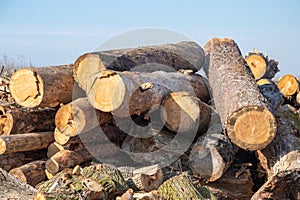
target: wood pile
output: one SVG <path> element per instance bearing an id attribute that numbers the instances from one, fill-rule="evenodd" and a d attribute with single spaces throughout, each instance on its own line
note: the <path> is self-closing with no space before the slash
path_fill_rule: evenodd
<path id="1" fill-rule="evenodd" d="M 36 68 L 26 68 L 17 70 L 11 77 L 1 77 L 0 82 L 0 198 L 21 199 L 117 199 L 121 200 L 144 199 L 168 199 L 172 200 L 207 199 L 300 199 L 300 103 L 299 80 L 289 73 L 275 82 L 274 77 L 278 70 L 279 62 L 256 50 L 243 57 L 236 42 L 231 39 L 211 38 L 202 49 L 197 43 L 191 42 L 87 53 L 80 56 L 74 64 Z M 207 77 L 194 73 L 203 68 Z"/>

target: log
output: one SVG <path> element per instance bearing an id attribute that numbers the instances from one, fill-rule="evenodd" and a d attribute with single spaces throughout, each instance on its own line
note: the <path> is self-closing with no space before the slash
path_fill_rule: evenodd
<path id="1" fill-rule="evenodd" d="M 278 61 L 276 61 L 272 59 L 269 58 L 268 55 L 262 53 L 255 49 L 254 48 L 253 52 L 248 52 L 245 57 L 245 60 L 251 71 L 253 75 L 256 80 L 263 78 L 267 78 L 272 79 L 279 70 L 278 67 Z"/>
<path id="2" fill-rule="evenodd" d="M 49 158 L 50 158 L 55 154 L 60 151 L 65 150 L 72 150 L 70 151 L 78 150 L 84 148 L 85 148 L 84 145 L 81 140 L 80 137 L 76 136 L 74 137 L 70 137 L 68 141 L 64 144 L 62 144 L 62 145 L 56 142 L 51 143 L 48 147 L 47 156 Z"/>
<path id="3" fill-rule="evenodd" d="M 33 188 L 33 187 L 29 185 L 24 183 L 12 175 L 0 168 L 0 199 L 6 199 L 25 200 L 32 200 L 36 192 L 38 191 Z"/>
<path id="4" fill-rule="evenodd" d="M 204 51 L 196 42 L 186 41 L 175 44 L 168 44 L 157 46 L 149 46 L 130 49 L 122 49 L 98 52 L 87 53 L 81 56 L 75 61 L 74 68 L 74 79 L 79 82 L 81 87 L 86 91 L 86 86 L 83 80 L 87 80 L 89 76 L 104 69 L 110 69 L 118 71 L 137 71 L 150 72 L 163 70 L 169 72 L 177 71 L 180 69 L 187 69 L 195 71 L 193 72 L 200 70 L 204 62 Z"/>
<path id="5" fill-rule="evenodd" d="M 204 199 L 203 197 L 193 184 L 190 177 L 187 174 L 183 173 L 182 174 L 175 176 L 171 178 L 166 181 L 159 187 L 158 192 L 159 197 L 166 200 L 188 200 L 193 199 L 197 200 Z"/>
<path id="6" fill-rule="evenodd" d="M 193 173 L 195 177 L 205 182 L 212 182 L 218 180 L 226 171 L 230 166 L 234 159 L 238 149 L 230 142 L 229 138 L 223 135 L 223 131 L 222 126 L 219 115 L 216 112 L 212 113 L 212 118 L 210 122 L 209 128 L 206 133 L 198 138 L 197 142 L 193 145 L 189 156 L 189 160 L 188 164 Z"/>
<path id="7" fill-rule="evenodd" d="M 121 173 L 125 180 L 128 186 L 136 191 L 144 190 L 145 191 L 150 191 L 158 189 L 158 187 L 162 184 L 164 175 L 159 165 L 151 165 L 153 166 L 148 166 L 140 168 L 128 167 L 118 167 L 118 169 Z"/>
<path id="8" fill-rule="evenodd" d="M 40 107 L 55 107 L 61 103 L 68 103 L 72 101 L 72 96 L 74 81 L 72 75 L 73 64 L 68 65 L 56 66 L 47 67 L 35 68 L 23 68 L 16 71 L 12 76 L 10 80 L 10 86 L 9 88 L 12 96 L 19 105 L 30 108 L 39 106 Z"/>
<path id="9" fill-rule="evenodd" d="M 53 155 L 50 159 L 47 160 L 45 165 L 48 172 L 55 174 L 62 170 L 62 169 L 67 168 L 73 167 L 82 163 L 85 162 L 91 161 L 93 158 L 93 157 L 89 152 L 87 149 L 80 149 L 78 150 L 73 151 L 69 150 L 62 150 Z"/>
<path id="10" fill-rule="evenodd" d="M 96 110 L 90 105 L 87 98 L 78 98 L 70 103 L 62 106 L 57 112 L 55 117 L 55 121 L 56 127 L 62 134 L 72 137 L 84 132 L 87 132 L 100 125 L 109 124 L 114 123 L 113 118 L 113 114 Z"/>
<path id="11" fill-rule="evenodd" d="M 39 183 L 46 180 L 45 167 L 45 162 L 47 161 L 38 160 L 36 161 L 34 161 L 13 169 L 8 172 L 21 180 L 21 181 L 30 185 L 34 187 Z"/>
<path id="12" fill-rule="evenodd" d="M 277 134 L 274 140 L 264 149 L 258 151 L 258 157 L 260 161 L 263 168 L 267 171 L 267 175 L 268 179 L 267 181 L 252 198 L 255 199 L 259 198 L 262 199 L 278 198 L 279 199 L 297 199 L 300 195 L 299 196 L 300 180 L 300 167 L 299 163 L 300 157 L 300 139 L 297 135 L 298 131 L 295 125 L 295 121 L 291 120 L 290 116 L 294 113 L 287 105 L 277 108 L 276 113 L 275 113 L 278 125 L 278 129 Z M 299 125 L 300 119 L 298 114 L 298 123 Z"/>
<path id="13" fill-rule="evenodd" d="M 92 79 L 93 84 L 91 85 L 90 89 L 86 90 L 89 101 L 93 107 L 104 112 L 113 112 L 113 114 L 121 118 L 124 118 L 134 114 L 138 115 L 142 113 L 147 112 L 150 110 L 154 111 L 162 101 L 168 93 L 168 91 L 172 92 L 185 91 L 197 97 L 202 101 L 206 103 L 210 102 L 210 96 L 206 80 L 204 77 L 194 74 L 170 73 L 159 71 L 151 73 L 125 72 L 117 72 L 109 70 L 104 70 L 95 75 L 95 79 Z M 145 97 L 141 98 L 143 95 L 143 91 L 147 91 L 150 90 Z M 143 89 L 145 82 L 147 86 Z"/>
<path id="14" fill-rule="evenodd" d="M 257 83 L 260 91 L 267 100 L 269 102 L 270 108 L 273 111 L 279 106 L 283 104 L 284 102 L 284 98 L 281 93 L 276 84 L 270 79 L 260 79 Z"/>
<path id="15" fill-rule="evenodd" d="M 4 107 L 0 106 L 0 127 L 3 127 L 0 130 L 0 135 L 20 134 L 25 133 L 35 132 L 52 131 L 54 130 L 54 118 L 56 111 L 55 109 L 47 108 L 37 109 L 15 108 Z"/>
<path id="16" fill-rule="evenodd" d="M 205 46 L 206 55 L 209 62 L 209 71 L 208 75 L 211 88 L 216 109 L 219 114 L 226 133 L 233 143 L 241 148 L 249 150 L 257 150 L 266 147 L 274 138 L 276 134 L 276 121 L 269 109 L 268 103 L 258 89 L 255 80 L 246 68 L 245 63 L 237 44 L 231 39 L 220 39 L 214 38 L 209 40 Z"/>
<path id="17" fill-rule="evenodd" d="M 173 92 L 164 99 L 162 103 L 161 115 L 166 127 L 170 130 L 176 132 L 182 132 L 194 129 L 198 132 L 199 135 L 203 134 L 207 130 L 210 120 L 211 110 L 206 104 L 202 102 L 197 98 L 190 95 L 186 92 Z"/>
<path id="18" fill-rule="evenodd" d="M 39 133 L 29 133 L 13 135 L 5 136 L 0 136 L 0 155 L 3 154 L 11 153 L 16 152 L 20 152 L 36 150 L 43 149 L 47 148 L 49 144 L 50 144 L 54 141 L 53 132 L 41 132 Z"/>
<path id="19" fill-rule="evenodd" d="M 290 98 L 294 95 L 299 91 L 299 83 L 296 77 L 290 74 L 287 74 L 283 76 L 278 80 L 278 87 L 283 96 Z"/>

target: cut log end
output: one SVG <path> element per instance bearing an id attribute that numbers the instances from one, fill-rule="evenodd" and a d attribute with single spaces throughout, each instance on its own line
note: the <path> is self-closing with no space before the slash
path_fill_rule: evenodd
<path id="1" fill-rule="evenodd" d="M 55 119 L 56 129 L 57 127 L 58 131 L 67 136 L 74 136 L 81 132 L 84 128 L 86 123 L 86 118 L 84 113 L 85 112 L 81 110 L 81 108 L 75 105 L 71 104 L 69 104 L 62 106 L 57 112 Z"/>
<path id="2" fill-rule="evenodd" d="M 266 78 L 261 78 L 263 79 L 260 79 L 256 82 L 258 86 L 267 85 L 268 84 L 272 84 L 272 81 L 271 80 Z"/>
<path id="3" fill-rule="evenodd" d="M 23 182 L 26 183 L 27 183 L 27 179 L 24 173 L 21 169 L 17 168 L 10 170 L 9 173 L 12 174 Z"/>
<path id="4" fill-rule="evenodd" d="M 245 60 L 250 68 L 252 73 L 253 74 L 255 79 L 257 80 L 263 77 L 266 72 L 267 68 L 267 64 L 266 61 L 261 55 L 257 54 L 253 54 L 251 55 L 246 57 Z"/>
<path id="5" fill-rule="evenodd" d="M 9 135 L 13 127 L 13 117 L 10 113 L 6 113 L 5 110 L 1 105 L 0 108 L 0 135 Z"/>
<path id="6" fill-rule="evenodd" d="M 47 197 L 46 196 L 43 192 L 39 192 L 34 195 L 34 200 L 47 200 Z"/>
<path id="7" fill-rule="evenodd" d="M 50 158 L 50 159 L 47 160 L 45 166 L 48 172 L 52 174 L 57 174 L 55 173 L 59 172 L 60 168 L 59 163 L 55 161 L 56 160 Z"/>
<path id="8" fill-rule="evenodd" d="M 105 69 L 105 67 L 102 62 L 100 58 L 99 54 L 85 54 L 81 56 L 75 61 L 74 70 L 73 68 L 74 79 L 79 83 L 81 83 L 80 87 L 85 90 L 87 89 L 87 85 L 81 85 L 83 84 L 88 82 L 86 82 L 90 77 L 90 76 L 97 72 L 98 72 Z"/>
<path id="9" fill-rule="evenodd" d="M 299 89 L 299 84 L 295 76 L 288 74 L 286 75 L 285 75 L 278 80 L 278 87 L 281 93 L 286 97 L 288 97 L 294 95 Z"/>
<path id="10" fill-rule="evenodd" d="M 4 154 L 5 153 L 7 148 L 6 145 L 6 141 L 4 139 L 0 138 L 0 155 Z"/>
<path id="11" fill-rule="evenodd" d="M 57 143 L 61 145 L 63 145 L 67 143 L 70 139 L 70 136 L 68 136 L 62 133 L 57 129 L 59 128 L 55 128 L 54 133 L 54 138 L 56 142 Z"/>
<path id="12" fill-rule="evenodd" d="M 10 90 L 12 95 L 17 103 L 22 106 L 32 108 L 30 107 L 35 107 L 39 105 L 42 101 L 44 92 L 43 87 L 43 82 L 41 77 L 34 71 L 33 70 L 24 68 L 17 71 L 12 75 L 10 82 Z"/>
<path id="13" fill-rule="evenodd" d="M 103 71 L 100 77 L 94 83 L 93 88 L 88 95 L 90 103 L 94 106 L 93 107 L 104 112 L 110 112 L 116 110 L 122 103 L 126 92 L 126 88 L 122 78 L 120 75 L 113 71 L 109 70 L 104 70 L 106 71 Z"/>
<path id="14" fill-rule="evenodd" d="M 244 149 L 251 150 L 258 150 L 263 148 L 267 146 L 274 138 L 276 134 L 276 121 L 274 117 L 271 112 L 267 109 L 263 107 L 253 106 L 248 106 L 250 107 L 245 107 L 233 113 L 227 122 L 227 133 L 229 137 L 232 141 L 234 143 L 238 146 Z"/>
<path id="15" fill-rule="evenodd" d="M 164 121 L 166 126 L 169 130 L 179 132 L 183 132 L 189 129 L 198 121 L 200 113 L 199 105 L 197 100 L 186 92 L 174 92 L 176 93 L 172 93 L 163 101 L 162 105 L 165 109 L 162 109 L 162 118 Z"/>

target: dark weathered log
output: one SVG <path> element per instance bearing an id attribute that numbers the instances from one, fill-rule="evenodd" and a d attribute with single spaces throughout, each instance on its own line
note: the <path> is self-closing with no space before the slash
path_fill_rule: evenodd
<path id="1" fill-rule="evenodd" d="M 38 106 L 43 107 L 54 107 L 62 103 L 69 103 L 72 99 L 72 94 L 73 90 L 74 80 L 72 76 L 73 65 L 71 63 L 70 65 L 54 66 L 49 67 L 33 68 L 24 68 L 20 69 L 13 74 L 10 80 L 10 90 L 11 94 L 17 103 L 22 106 L 27 107 L 34 107 Z"/>
<path id="2" fill-rule="evenodd" d="M 158 192 L 159 197 L 166 200 L 191 200 L 189 199 L 199 200 L 203 199 L 203 197 L 200 193 L 194 186 L 188 174 L 183 173 L 183 174 L 178 175 L 171 178 L 166 181 L 159 187 Z"/>
<path id="3" fill-rule="evenodd" d="M 18 108 L 14 108 L 4 107 L 0 106 L 0 135 L 20 134 L 25 133 L 36 132 L 49 131 L 53 131 L 55 126 L 54 121 L 54 117 L 57 110 L 49 108 L 36 109 Z"/>
<path id="4" fill-rule="evenodd" d="M 153 166 L 148 166 L 140 168 L 128 167 L 119 167 L 118 170 L 120 171 L 129 187 L 137 191 L 141 190 L 150 191 L 158 189 L 158 187 L 162 184 L 164 175 L 159 165 L 151 165 Z"/>
<path id="5" fill-rule="evenodd" d="M 216 109 L 220 115 L 222 123 L 226 129 L 226 133 L 234 144 L 244 149 L 253 150 L 261 149 L 265 147 L 274 139 L 276 132 L 276 121 L 269 109 L 265 99 L 258 89 L 255 80 L 246 68 L 245 63 L 237 44 L 231 39 L 222 39 L 212 38 L 205 46 L 206 55 L 209 62 L 208 75 Z"/>
<path id="6" fill-rule="evenodd" d="M 230 167 L 224 174 L 221 178 L 214 182 L 209 182 L 206 186 L 216 198 L 216 199 L 221 200 L 246 200 L 250 199 L 253 193 L 252 189 L 253 185 L 253 180 L 252 180 L 250 171 L 247 169 L 241 172 L 240 173 L 239 168 Z"/>
<path id="7" fill-rule="evenodd" d="M 278 87 L 283 96 L 290 98 L 294 95 L 299 91 L 299 83 L 297 79 L 294 75 L 288 74 L 287 74 L 283 76 L 278 80 Z"/>
<path id="8" fill-rule="evenodd" d="M 55 154 L 49 159 L 47 161 L 45 165 L 48 172 L 55 174 L 65 168 L 73 167 L 80 164 L 84 162 L 90 161 L 94 158 L 89 152 L 87 149 L 83 148 L 84 149 L 74 150 L 76 151 L 67 150 L 63 150 L 59 151 Z"/>
<path id="9" fill-rule="evenodd" d="M 272 79 L 279 70 L 278 67 L 278 61 L 276 61 L 272 59 L 269 58 L 268 55 L 262 53 L 255 49 L 253 52 L 248 52 L 245 57 L 245 61 L 246 61 L 253 75 L 256 80 L 263 78 L 267 78 Z"/>
<path id="10" fill-rule="evenodd" d="M 113 118 L 113 114 L 96 110 L 90 105 L 87 98 L 78 98 L 70 103 L 62 106 L 57 112 L 55 117 L 55 121 L 56 127 L 60 132 L 67 136 L 75 136 L 81 133 L 87 132 L 91 130 L 100 125 L 109 124 L 114 124 Z"/>
<path id="11" fill-rule="evenodd" d="M 280 91 L 275 83 L 270 79 L 260 79 L 257 83 L 260 91 L 267 100 L 269 103 L 270 107 L 272 111 L 274 110 L 284 102 L 284 99 Z"/>
<path id="12" fill-rule="evenodd" d="M 287 105 L 283 106 L 284 107 L 279 107 L 276 111 L 276 117 L 278 125 L 278 129 L 277 134 L 274 140 L 264 149 L 258 151 L 258 156 L 260 160 L 262 166 L 267 172 L 268 180 L 259 190 L 254 196 L 253 199 L 259 198 L 264 199 L 269 199 L 273 197 L 280 199 L 296 199 L 299 197 L 300 179 L 300 167 L 299 163 L 300 157 L 300 138 L 296 136 L 299 130 L 297 130 L 296 125 L 300 123 L 299 115 L 296 121 L 292 120 L 291 115 L 298 115 L 292 111 Z"/>
<path id="13" fill-rule="evenodd" d="M 213 112 L 209 128 L 205 134 L 201 136 L 193 146 L 189 156 L 189 166 L 195 176 L 205 181 L 211 182 L 221 178 L 224 172 L 228 169 L 232 162 L 238 149 L 230 142 L 229 138 L 223 135 L 223 131 L 221 122 L 218 114 Z"/>
<path id="14" fill-rule="evenodd" d="M 161 115 L 166 127 L 170 130 L 176 132 L 182 132 L 194 129 L 199 133 L 199 135 L 203 134 L 207 130 L 210 120 L 211 110 L 206 104 L 202 102 L 197 98 L 188 94 L 187 92 L 173 92 L 164 99 L 162 103 Z"/>
<path id="15" fill-rule="evenodd" d="M 26 183 L 34 187 L 35 186 L 39 183 L 45 180 L 46 180 L 45 167 L 45 162 L 47 161 L 36 160 L 38 161 L 34 161 L 13 169 L 9 171 L 9 173 L 15 176 L 25 183 Z"/>
<path id="16" fill-rule="evenodd" d="M 86 91 L 90 102 L 92 106 L 104 112 L 109 112 L 113 111 L 114 114 L 119 117 L 127 117 L 134 114 L 140 114 L 151 110 L 155 110 L 165 97 L 167 95 L 171 92 L 185 91 L 192 95 L 197 97 L 202 101 L 206 103 L 210 101 L 210 96 L 207 84 L 207 80 L 202 76 L 194 74 L 170 73 L 160 71 L 149 73 L 127 72 L 117 72 L 109 70 L 105 70 L 100 72 L 93 77 L 92 78 L 90 86 Z M 142 98 L 144 91 L 146 91 L 146 96 Z"/>
<path id="17" fill-rule="evenodd" d="M 28 133 L 20 134 L 5 136 L 0 136 L 0 154 L 4 154 L 16 152 L 20 152 L 36 150 L 43 149 L 47 148 L 49 144 L 51 144 L 54 140 L 53 132 L 42 132 L 38 133 Z"/>
<path id="18" fill-rule="evenodd" d="M 29 185 L 24 183 L 12 175 L 0 168 L 0 199 L 5 199 L 24 200 L 32 200 L 34 196 L 37 192 L 33 187 Z"/>
<path id="19" fill-rule="evenodd" d="M 189 41 L 173 44 L 168 44 L 157 46 L 149 46 L 130 49 L 123 49 L 88 53 L 81 56 L 76 60 L 74 70 L 74 79 L 79 82 L 81 87 L 86 91 L 86 86 L 82 80 L 88 79 L 91 75 L 104 69 L 110 69 L 118 71 L 128 71 L 130 70 L 148 72 L 158 71 L 162 70 L 172 72 L 182 69 L 189 69 L 197 72 L 202 66 L 204 62 L 204 51 L 196 42 Z"/>

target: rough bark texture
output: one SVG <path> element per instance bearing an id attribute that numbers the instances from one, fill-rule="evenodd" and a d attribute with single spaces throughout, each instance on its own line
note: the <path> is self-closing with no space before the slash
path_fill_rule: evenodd
<path id="1" fill-rule="evenodd" d="M 48 159 L 46 163 L 46 167 L 47 171 L 53 174 L 55 174 L 63 169 L 76 166 L 84 162 L 91 161 L 93 158 L 92 154 L 91 156 L 87 149 L 80 149 L 78 150 L 73 151 L 69 150 L 62 150 L 53 155 L 50 159 Z"/>
<path id="2" fill-rule="evenodd" d="M 0 168 L 0 199 L 5 199 L 24 200 L 32 200 L 36 192 L 38 191 L 33 188 L 33 187 L 29 185 L 24 183 L 12 175 Z"/>
<path id="3" fill-rule="evenodd" d="M 86 80 L 91 75 L 105 69 L 110 69 L 118 71 L 128 71 L 130 70 L 146 72 L 150 72 L 163 70 L 169 72 L 173 72 L 182 69 L 187 69 L 197 71 L 201 68 L 204 62 L 204 51 L 196 42 L 181 42 L 176 44 L 168 44 L 157 46 L 152 46 L 129 49 L 123 49 L 88 53 L 81 56 L 76 60 L 74 70 L 74 79 L 79 82 L 81 87 L 86 91 L 86 86 L 82 80 Z"/>
<path id="4" fill-rule="evenodd" d="M 55 126 L 54 121 L 54 117 L 57 110 L 49 108 L 36 109 L 18 108 L 14 108 L 4 107 L 0 106 L 0 135 L 20 134 L 25 133 L 36 132 L 49 131 L 53 131 Z"/>
<path id="5" fill-rule="evenodd" d="M 190 178 L 187 174 L 183 173 L 183 174 L 178 175 L 171 178 L 166 181 L 160 186 L 158 190 L 158 194 L 161 199 L 170 200 L 191 200 L 189 199 L 199 200 L 204 199 L 202 195 L 200 193 L 194 186 Z"/>
<path id="6" fill-rule="evenodd" d="M 53 132 L 42 132 L 38 133 L 30 133 L 20 134 L 5 136 L 0 136 L 0 154 L 4 154 L 16 152 L 20 152 L 36 150 L 43 149 L 47 148 L 49 144 L 51 144 L 54 140 Z"/>
<path id="7" fill-rule="evenodd" d="M 9 171 L 9 173 L 15 176 L 25 183 L 26 183 L 34 187 L 34 186 L 43 181 L 46 180 L 45 167 L 45 162 L 47 161 L 36 160 L 38 161 L 34 161 L 13 169 Z"/>
<path id="8" fill-rule="evenodd" d="M 11 169 L 19 167 L 25 164 L 33 161 L 42 159 L 46 158 L 46 150 L 36 150 L 38 151 L 19 152 L 0 155 L 0 168 L 1 168 L 7 171 L 10 171 Z"/>
<path id="9" fill-rule="evenodd" d="M 162 184 L 164 175 L 159 165 L 151 165 L 153 166 L 148 166 L 141 168 L 135 169 L 137 168 L 131 167 L 119 167 L 118 170 L 120 171 L 129 187 L 137 191 L 141 190 L 150 191 L 158 189 L 158 187 Z"/>
<path id="10" fill-rule="evenodd" d="M 55 121 L 56 127 L 61 133 L 67 136 L 75 136 L 81 133 L 87 132 L 100 125 L 109 124 L 114 124 L 113 118 L 113 114 L 96 110 L 90 105 L 87 98 L 78 98 L 70 103 L 62 106 L 57 112 L 55 117 Z"/>
<path id="11" fill-rule="evenodd" d="M 234 144 L 244 149 L 255 150 L 264 148 L 272 141 L 276 133 L 276 122 L 274 117 L 269 110 L 268 105 L 265 99 L 258 89 L 255 80 L 245 66 L 245 62 L 237 45 L 232 39 L 221 39 L 213 38 L 205 44 L 205 49 L 209 63 L 208 74 L 210 86 L 213 94 L 213 98 L 217 111 L 220 115 L 222 123 L 226 129 L 226 133 Z"/>
<path id="12" fill-rule="evenodd" d="M 93 107 L 94 107 L 105 112 L 109 112 L 113 111 L 114 114 L 119 117 L 127 117 L 134 114 L 138 115 L 149 110 L 155 110 L 169 92 L 185 91 L 197 97 L 202 101 L 206 103 L 210 101 L 210 96 L 206 79 L 199 75 L 193 74 L 171 73 L 160 71 L 150 73 L 126 72 L 118 72 L 107 70 L 97 73 L 91 84 L 91 89 L 86 90 L 89 100 Z M 146 96 L 142 98 L 141 97 L 146 90 Z M 143 88 L 145 84 L 149 86 L 144 89 Z"/>
<path id="13" fill-rule="evenodd" d="M 272 143 L 268 145 L 265 149 L 258 151 L 259 158 L 261 162 L 262 167 L 267 171 L 268 180 L 262 187 L 254 196 L 253 199 L 261 198 L 262 199 L 278 198 L 279 199 L 296 199 L 300 197 L 299 191 L 300 185 L 300 167 L 299 163 L 300 157 L 300 139 L 297 135 L 299 130 L 297 130 L 295 126 L 295 121 L 290 120 L 290 115 L 293 113 L 286 104 L 285 106 L 281 107 L 276 110 L 276 115 L 278 126 L 278 131 L 276 136 Z M 298 117 L 298 124 L 299 122 L 299 115 Z"/>
<path id="14" fill-rule="evenodd" d="M 190 153 L 189 158 L 189 167 L 192 171 L 195 176 L 203 181 L 207 181 L 209 182 L 214 181 L 220 178 L 223 174 L 229 167 L 233 161 L 233 160 L 238 149 L 230 142 L 229 138 L 223 135 L 223 131 L 222 126 L 219 115 L 213 111 L 209 127 L 209 128 L 205 134 L 201 136 L 193 146 Z"/>
<path id="15" fill-rule="evenodd" d="M 278 67 L 278 61 L 276 61 L 272 59 L 269 58 L 268 55 L 262 53 L 257 50 L 253 50 L 253 52 L 248 52 L 245 57 L 245 60 L 251 71 L 253 75 L 256 80 L 263 78 L 267 78 L 272 79 L 279 70 Z"/>
<path id="16" fill-rule="evenodd" d="M 72 96 L 74 81 L 72 74 L 73 65 L 63 65 L 61 66 L 56 66 L 36 68 L 26 68 L 20 69 L 13 74 L 10 80 L 10 90 L 11 94 L 17 103 L 22 106 L 27 107 L 34 107 L 38 106 L 43 107 L 54 107 L 62 103 L 68 103 L 72 100 Z"/>
<path id="17" fill-rule="evenodd" d="M 260 91 L 267 100 L 269 102 L 270 108 L 273 111 L 284 102 L 284 99 L 280 91 L 275 83 L 270 79 L 260 79 L 257 83 Z"/>
<path id="18" fill-rule="evenodd" d="M 162 105 L 163 109 L 160 110 L 162 111 L 161 115 L 166 127 L 170 130 L 176 132 L 182 132 L 187 131 L 195 128 L 199 135 L 203 134 L 207 130 L 210 120 L 211 110 L 206 104 L 202 102 L 197 98 L 188 94 L 187 92 L 174 92 L 169 95 L 163 100 Z"/>

